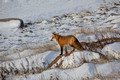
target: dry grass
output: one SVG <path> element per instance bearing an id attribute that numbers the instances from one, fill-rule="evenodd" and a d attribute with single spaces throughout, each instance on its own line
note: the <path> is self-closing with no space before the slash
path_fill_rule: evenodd
<path id="1" fill-rule="evenodd" d="M 89 27 L 91 26 L 87 27 L 83 26 L 85 27 L 78 28 L 80 29 L 74 31 L 74 35 L 81 34 L 97 34 L 95 33 L 100 34 L 102 34 L 115 33 L 120 35 L 120 32 L 116 30 L 112 29 L 111 30 L 112 26 L 104 28 L 100 27 L 102 28 L 91 27 L 93 26 Z"/>

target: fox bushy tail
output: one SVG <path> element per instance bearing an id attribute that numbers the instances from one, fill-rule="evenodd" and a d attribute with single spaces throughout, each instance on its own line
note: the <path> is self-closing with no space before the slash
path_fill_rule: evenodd
<path id="1" fill-rule="evenodd" d="M 74 47 L 78 49 L 76 50 L 85 50 L 77 39 L 76 40 L 73 44 Z"/>

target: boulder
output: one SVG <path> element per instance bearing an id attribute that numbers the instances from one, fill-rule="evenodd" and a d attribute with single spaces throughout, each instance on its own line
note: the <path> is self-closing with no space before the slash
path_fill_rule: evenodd
<path id="1" fill-rule="evenodd" d="M 23 28 L 24 27 L 24 23 L 22 19 L 18 18 L 6 18 L 4 19 L 0 19 L 0 22 L 7 22 L 13 20 L 19 20 L 20 22 L 19 28 Z"/>

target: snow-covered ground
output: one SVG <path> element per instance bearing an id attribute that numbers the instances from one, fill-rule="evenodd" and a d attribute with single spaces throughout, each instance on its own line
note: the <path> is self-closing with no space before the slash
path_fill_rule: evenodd
<path id="1" fill-rule="evenodd" d="M 113 79 L 119 79 L 120 73 L 120 49 L 119 51 L 120 45 L 120 40 L 114 40 L 113 39 L 114 43 L 108 44 L 103 47 L 100 52 L 84 51 L 77 51 L 77 50 L 68 56 L 63 56 L 54 64 L 48 69 L 46 68 L 52 61 L 58 57 L 60 53 L 60 49 L 56 42 L 50 40 L 53 31 L 62 35 L 75 35 L 80 42 L 85 42 L 89 43 L 94 41 L 95 43 L 98 39 L 109 38 L 120 38 L 120 4 L 119 0 L 39 0 L 41 1 L 35 0 L 0 0 L 0 18 L 9 18 L 14 17 L 23 19 L 26 23 L 27 27 L 23 28 L 24 29 L 18 28 L 20 25 L 20 20 L 12 20 L 4 22 L 0 22 L 0 67 L 6 69 L 11 73 L 6 75 L 6 79 L 10 80 L 36 80 L 40 79 L 43 80 L 56 79 L 65 80 L 94 79 L 110 79 L 112 76 Z M 105 60 L 101 54 L 105 55 L 109 60 Z M 14 70 L 19 70 L 19 74 L 15 74 Z M 67 47 L 70 49 L 67 51 L 71 51 L 71 48 Z M 3 73 L 1 68 L 0 73 Z M 39 69 L 44 70 L 39 72 Z M 0 75 L 0 80 L 3 75 Z M 11 71 L 11 67 L 12 69 L 14 71 Z M 34 74 L 32 74 L 33 72 L 34 70 Z"/>
<path id="2" fill-rule="evenodd" d="M 105 46 L 102 51 L 103 54 L 108 56 L 109 58 L 112 57 L 119 59 L 120 57 L 120 48 L 119 50 L 120 46 L 120 42 L 115 42 L 117 43 L 110 44 Z"/>
<path id="3" fill-rule="evenodd" d="M 4 36 L 9 36 L 9 34 L 13 34 L 13 33 L 20 25 L 20 21 L 18 20 L 9 20 L 11 21 L 4 22 L 0 22 L 1 27 L 0 28 L 0 34 L 4 34 Z"/>
<path id="4" fill-rule="evenodd" d="M 114 79 L 112 80 L 117 79 L 119 80 L 119 78 L 115 78 L 116 72 L 117 74 L 120 70 L 119 68 L 120 64 L 120 63 L 118 63 L 117 61 L 113 62 L 112 62 L 104 64 L 100 64 L 86 63 L 82 65 L 83 66 L 77 68 L 64 70 L 60 69 L 53 69 L 45 71 L 40 74 L 34 74 L 36 75 L 31 74 L 26 76 L 22 75 L 24 76 L 18 76 L 11 78 L 13 79 L 22 80 L 20 79 L 25 80 L 39 80 L 37 79 L 46 80 L 51 80 L 49 79 L 54 80 L 54 79 L 57 80 L 55 79 L 66 80 L 80 80 L 84 79 L 86 80 L 90 79 L 92 80 L 96 79 L 94 80 L 98 79 L 93 77 L 98 77 L 99 80 L 100 75 L 102 80 L 102 76 L 107 76 L 109 80 L 110 79 Z M 113 76 L 115 77 L 110 77 Z"/>
<path id="5" fill-rule="evenodd" d="M 86 9 L 89 10 L 93 10 L 102 5 L 108 3 L 108 4 L 114 2 L 119 1 L 117 0 L 38 0 L 40 1 L 36 0 L 32 1 L 34 0 L 0 0 L 0 18 L 2 18 L 15 17 L 24 19 L 26 21 L 34 21 L 32 20 L 36 21 L 42 19 L 44 19 L 59 15 L 66 13 L 71 13 L 82 10 Z"/>

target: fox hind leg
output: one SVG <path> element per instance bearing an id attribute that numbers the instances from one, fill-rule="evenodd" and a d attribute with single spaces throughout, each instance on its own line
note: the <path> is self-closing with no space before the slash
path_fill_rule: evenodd
<path id="1" fill-rule="evenodd" d="M 68 53 L 67 48 L 68 47 L 64 46 L 65 50 L 66 55 Z"/>
<path id="2" fill-rule="evenodd" d="M 70 53 L 75 51 L 75 47 L 72 45 L 71 44 L 72 50 Z"/>

